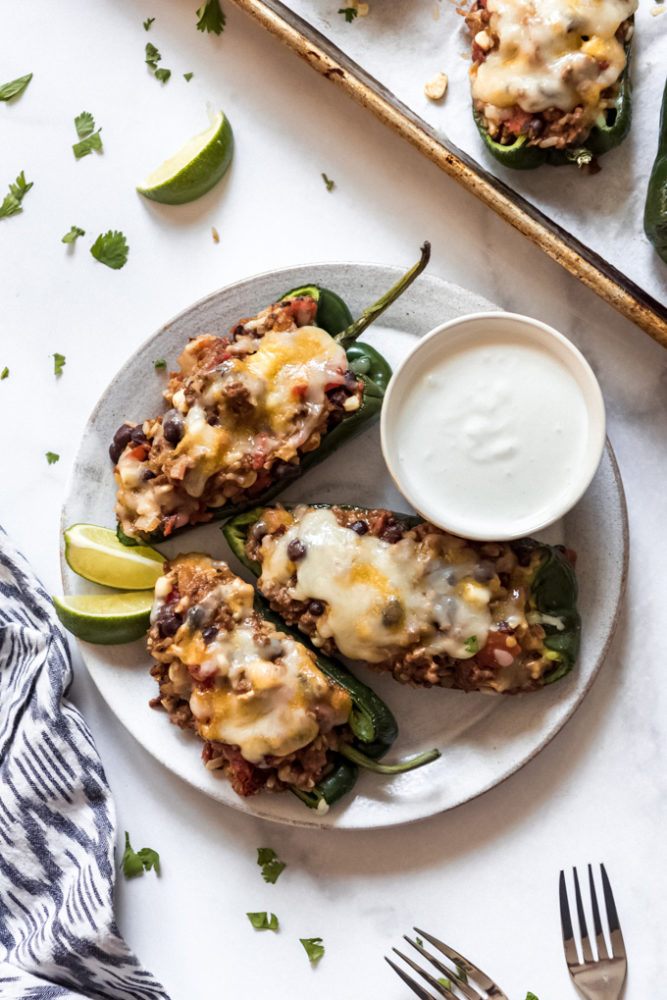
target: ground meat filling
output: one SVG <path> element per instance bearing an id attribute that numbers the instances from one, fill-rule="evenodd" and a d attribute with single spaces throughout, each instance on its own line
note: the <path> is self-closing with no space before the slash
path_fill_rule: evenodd
<path id="1" fill-rule="evenodd" d="M 518 103 L 508 108 L 499 108 L 478 98 L 473 100 L 475 111 L 483 118 L 485 127 L 491 139 L 502 145 L 513 145 L 521 135 L 526 137 L 526 145 L 557 149 L 571 148 L 583 145 L 600 116 L 605 118 L 607 126 L 612 127 L 616 116 L 616 103 L 620 87 L 620 78 L 611 85 L 602 89 L 595 104 L 581 104 L 571 109 L 552 107 L 537 111 L 526 110 Z M 475 0 L 464 17 L 472 38 L 473 77 L 477 68 L 499 47 L 500 39 L 494 32 L 492 14 L 487 8 L 487 0 Z M 630 42 L 634 28 L 633 16 L 629 16 L 619 27 L 615 37 L 624 46 Z M 598 64 L 601 73 L 609 65 L 603 61 Z"/>
<path id="2" fill-rule="evenodd" d="M 195 732 L 203 740 L 202 759 L 207 769 L 228 778 L 237 794 L 246 797 L 263 790 L 278 792 L 291 788 L 310 791 L 332 767 L 332 754 L 353 737 L 346 720 L 350 710 L 349 695 L 318 672 L 314 656 L 301 645 L 275 629 L 252 610 L 253 588 L 231 573 L 225 563 L 194 554 L 165 564 L 165 574 L 158 582 L 148 638 L 148 649 L 156 661 L 150 671 L 159 685 L 159 695 L 150 701 L 151 707 L 165 710 L 174 726 Z M 256 648 L 267 658 L 267 672 L 279 670 L 296 648 L 307 670 L 319 675 L 315 687 L 311 684 L 308 716 L 315 737 L 282 756 L 268 753 L 249 761 L 238 744 L 211 738 L 207 726 L 210 720 L 200 707 L 204 698 L 216 691 L 237 696 L 239 705 L 253 695 L 253 686 L 270 687 L 271 677 L 260 677 L 231 663 L 226 674 L 213 668 L 216 644 L 236 631 L 243 631 L 242 639 L 247 643 L 249 634 Z M 278 698 L 286 698 L 284 686 Z M 273 723 L 267 713 L 267 728 Z M 185 663 L 183 657 L 197 662 Z"/>
<path id="3" fill-rule="evenodd" d="M 109 450 L 118 486 L 116 513 L 124 533 L 132 538 L 154 533 L 168 536 L 177 528 L 210 520 L 214 508 L 255 498 L 274 483 L 296 476 L 303 456 L 318 448 L 322 438 L 362 403 L 363 385 L 349 368 L 345 352 L 323 331 L 313 327 L 318 305 L 311 296 L 302 296 L 270 306 L 254 318 L 241 321 L 225 338 L 204 334 L 191 341 L 179 359 L 180 371 L 172 373 L 164 397 L 169 407 L 165 414 L 136 425 L 126 422 L 117 431 Z M 274 387 L 289 371 L 304 372 L 285 384 L 285 398 L 276 397 Z M 318 347 L 325 353 L 321 363 L 318 359 Z M 310 330 L 310 340 L 299 346 Z M 256 358 L 265 360 L 260 370 Z"/>
<path id="4" fill-rule="evenodd" d="M 454 656 L 437 649 L 439 633 L 437 623 L 431 623 L 436 633 L 426 637 L 408 626 L 405 640 L 385 660 L 365 662 L 374 670 L 391 673 L 399 682 L 415 686 L 456 688 L 466 691 L 494 691 L 514 693 L 536 690 L 543 686 L 545 674 L 554 666 L 544 645 L 545 629 L 529 612 L 531 582 L 541 561 L 541 554 L 514 549 L 510 543 L 476 543 L 456 538 L 430 524 L 423 522 L 412 527 L 385 510 L 366 510 L 331 507 L 338 524 L 362 536 L 374 537 L 392 546 L 400 543 L 414 546 L 415 560 L 428 567 L 435 565 L 429 557 L 440 558 L 444 543 L 467 568 L 461 586 L 480 584 L 490 592 L 488 633 L 479 648 L 469 645 L 464 656 Z M 307 633 L 314 643 L 331 653 L 341 652 L 333 637 L 324 638 L 317 632 L 329 612 L 328 604 L 317 596 L 304 600 L 294 599 L 300 553 L 293 539 L 286 550 L 294 560 L 292 577 L 273 577 L 266 570 L 259 580 L 259 589 L 285 621 Z M 267 510 L 250 531 L 245 551 L 252 560 L 269 565 L 275 542 L 291 530 L 309 508 L 297 508 L 289 512 L 278 506 Z"/>

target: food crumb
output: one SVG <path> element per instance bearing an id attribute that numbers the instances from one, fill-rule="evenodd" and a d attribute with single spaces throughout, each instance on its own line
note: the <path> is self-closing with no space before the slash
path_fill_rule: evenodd
<path id="1" fill-rule="evenodd" d="M 369 11 L 369 3 L 361 2 L 356 4 L 357 11 L 359 16 L 363 17 L 368 15 Z"/>
<path id="2" fill-rule="evenodd" d="M 656 6 L 651 9 L 651 15 L 655 17 L 659 15 L 664 13 L 667 8 L 664 6 Z"/>
<path id="3" fill-rule="evenodd" d="M 448 76 L 443 72 L 438 72 L 429 79 L 424 88 L 424 93 L 429 100 L 436 101 L 441 100 L 446 94 L 448 83 Z"/>
<path id="4" fill-rule="evenodd" d="M 219 234 L 216 228 L 212 227 L 211 233 L 212 232 L 213 241 L 217 244 L 221 241 L 220 240 Z"/>

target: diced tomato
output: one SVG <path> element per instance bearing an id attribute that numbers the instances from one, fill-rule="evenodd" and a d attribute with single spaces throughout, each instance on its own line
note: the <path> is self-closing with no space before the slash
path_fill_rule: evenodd
<path id="1" fill-rule="evenodd" d="M 302 399 L 304 398 L 308 390 L 308 384 L 299 384 L 293 386 L 291 390 L 292 394 L 297 398 Z"/>
<path id="2" fill-rule="evenodd" d="M 257 436 L 255 446 L 253 453 L 252 466 L 253 470 L 258 470 L 262 469 L 268 451 L 269 437 L 266 432 L 260 432 Z"/>
<path id="3" fill-rule="evenodd" d="M 502 666 L 507 666 L 520 653 L 520 648 L 512 638 L 510 634 L 492 629 L 488 632 L 487 641 L 484 646 L 476 655 L 476 661 L 481 667 L 497 669 Z M 507 645 L 508 638 L 515 644 Z"/>
<path id="4" fill-rule="evenodd" d="M 129 452 L 127 457 L 134 459 L 141 462 L 145 460 L 148 456 L 148 448 L 144 445 L 139 445 L 133 449 Z"/>
<path id="5" fill-rule="evenodd" d="M 239 749 L 228 745 L 224 745 L 223 751 L 232 772 L 232 783 L 235 790 L 239 795 L 246 797 L 255 793 L 264 785 L 268 777 L 268 771 L 262 771 L 243 757 Z"/>
<path id="6" fill-rule="evenodd" d="M 509 117 L 502 122 L 510 132 L 518 135 L 525 131 L 528 124 L 534 116 L 525 111 L 516 104 L 511 110 Z"/>

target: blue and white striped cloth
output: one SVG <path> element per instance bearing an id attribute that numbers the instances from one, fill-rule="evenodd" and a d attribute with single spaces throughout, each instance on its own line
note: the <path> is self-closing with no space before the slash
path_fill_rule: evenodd
<path id="1" fill-rule="evenodd" d="M 90 732 L 79 712 L 63 698 L 73 678 L 68 648 L 48 597 L 23 558 L 13 548 L 0 527 L 0 997 L 4 1000 L 41 1000 L 87 998 L 107 1000 L 169 1000 L 162 986 L 142 967 L 118 932 L 113 913 L 115 810 L 103 769 Z"/>

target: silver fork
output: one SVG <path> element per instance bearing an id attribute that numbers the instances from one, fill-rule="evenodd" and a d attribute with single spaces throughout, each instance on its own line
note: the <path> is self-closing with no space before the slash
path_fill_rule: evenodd
<path id="1" fill-rule="evenodd" d="M 612 891 L 604 865 L 600 865 L 601 877 L 612 955 L 609 954 L 603 931 L 591 865 L 588 869 L 590 896 L 598 958 L 594 957 L 588 933 L 577 871 L 573 867 L 576 907 L 579 926 L 582 961 L 578 957 L 567 894 L 564 872 L 560 871 L 559 892 L 562 933 L 566 962 L 576 988 L 586 1000 L 618 1000 L 626 977 L 627 963 L 625 948 Z"/>
<path id="2" fill-rule="evenodd" d="M 404 934 L 404 939 L 424 958 L 428 960 L 440 974 L 441 978 L 448 981 L 448 986 L 397 949 L 391 949 L 428 983 L 436 995 L 428 990 L 385 955 L 385 960 L 421 1000 L 437 1000 L 437 997 L 444 997 L 448 1000 L 490 1000 L 507 1000 L 506 994 L 482 971 L 458 952 L 423 930 L 414 927 L 418 939 L 412 939 Z M 425 949 L 421 939 L 425 939 L 436 949 L 453 963 L 454 968 L 446 965 L 437 957 Z"/>

